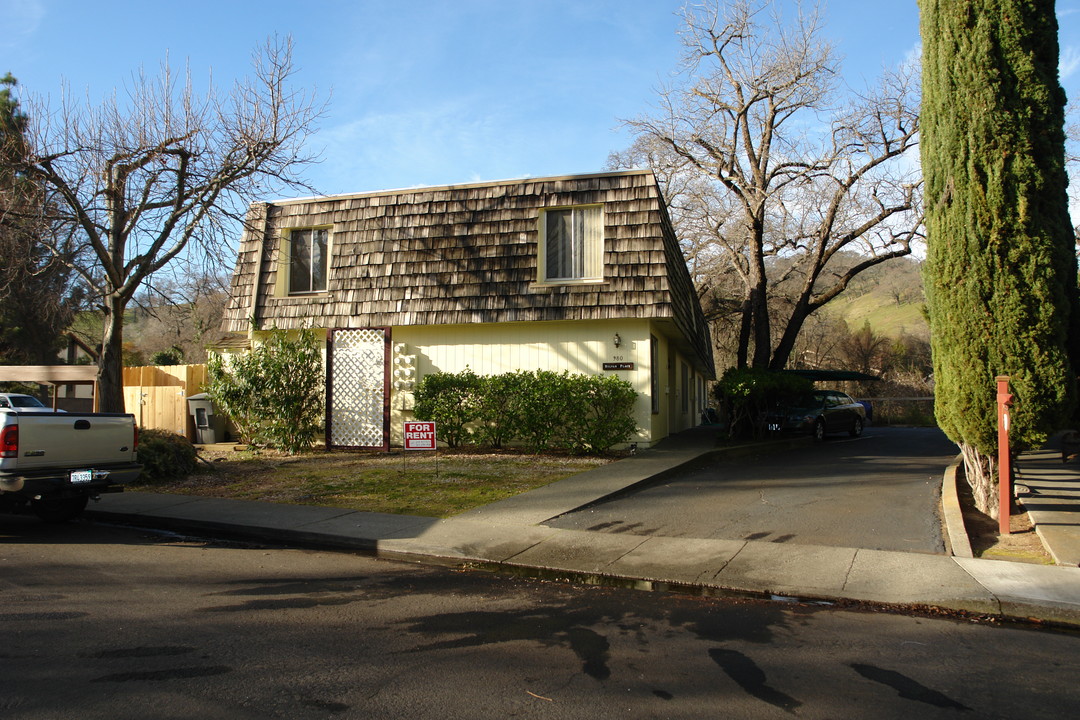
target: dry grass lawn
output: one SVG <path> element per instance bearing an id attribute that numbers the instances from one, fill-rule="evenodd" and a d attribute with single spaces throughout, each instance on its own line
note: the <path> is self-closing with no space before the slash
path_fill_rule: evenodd
<path id="1" fill-rule="evenodd" d="M 186 478 L 167 482 L 129 484 L 128 490 L 337 507 L 361 511 L 427 516 L 443 518 L 539 487 L 610 462 L 614 457 L 586 457 L 549 454 L 532 455 L 513 452 L 440 451 L 437 457 L 431 452 L 355 453 L 317 451 L 292 457 L 272 451 L 251 452 L 217 448 L 200 450 L 200 471 Z"/>

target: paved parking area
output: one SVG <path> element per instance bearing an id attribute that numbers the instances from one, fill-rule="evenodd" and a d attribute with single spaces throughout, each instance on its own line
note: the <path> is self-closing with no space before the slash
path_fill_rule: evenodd
<path id="1" fill-rule="evenodd" d="M 937 429 L 909 428 L 868 428 L 862 438 L 831 437 L 825 442 L 719 460 L 604 503 L 574 511 L 545 523 L 549 527 L 636 535 L 710 539 L 744 540 L 939 554 L 946 553 L 938 511 L 942 469 L 955 458 L 958 449 Z"/>

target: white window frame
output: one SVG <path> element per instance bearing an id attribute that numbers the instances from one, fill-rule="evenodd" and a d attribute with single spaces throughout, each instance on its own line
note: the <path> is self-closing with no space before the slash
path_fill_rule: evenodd
<path id="1" fill-rule="evenodd" d="M 589 284 L 602 283 L 604 279 L 604 222 L 603 205 L 591 205 L 563 206 L 542 209 L 540 213 L 538 228 L 538 284 L 562 285 L 573 284 Z M 578 227 L 576 221 L 578 217 L 582 217 L 582 225 L 589 222 L 596 223 L 591 232 L 586 228 L 582 236 L 572 235 L 570 239 L 571 247 L 571 254 L 577 255 L 576 263 L 580 268 L 571 271 L 569 276 L 558 276 L 549 271 L 549 244 L 548 231 L 550 218 L 562 213 L 569 213 L 571 217 L 570 228 Z"/>
<path id="2" fill-rule="evenodd" d="M 332 237 L 332 226 L 325 226 L 292 227 L 284 231 L 281 246 L 282 251 L 278 265 L 278 295 L 291 297 L 306 296 L 324 294 L 328 291 Z M 293 263 L 295 244 L 298 237 L 320 232 L 325 234 L 325 241 L 321 265 L 323 269 L 323 287 L 311 288 L 314 273 L 309 272 L 308 283 L 308 289 L 293 290 L 295 268 Z"/>

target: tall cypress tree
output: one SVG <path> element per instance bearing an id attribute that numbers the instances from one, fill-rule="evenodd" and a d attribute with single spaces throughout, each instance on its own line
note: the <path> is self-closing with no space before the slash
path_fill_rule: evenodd
<path id="1" fill-rule="evenodd" d="M 1015 450 L 1037 445 L 1065 422 L 1074 402 L 1075 384 L 1068 349 L 1070 328 L 1075 322 L 1077 267 L 1067 201 L 1063 126 L 1065 95 L 1058 82 L 1058 31 L 1053 0 L 920 0 L 923 49 L 922 161 L 927 212 L 928 250 L 925 279 L 932 335 L 937 419 L 944 431 L 964 449 L 969 478 L 982 509 L 996 515 L 996 491 L 988 461 L 996 452 L 995 375 L 1011 375 L 1015 402 L 1011 420 L 1011 443 Z"/>

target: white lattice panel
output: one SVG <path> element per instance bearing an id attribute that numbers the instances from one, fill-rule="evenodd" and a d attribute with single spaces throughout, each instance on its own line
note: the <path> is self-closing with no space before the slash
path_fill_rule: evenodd
<path id="1" fill-rule="evenodd" d="M 363 329 L 359 330 L 336 330 L 333 335 L 333 359 L 331 425 L 331 444 L 344 447 L 381 447 L 384 443 L 384 419 L 385 389 L 384 385 L 385 335 L 383 329 Z"/>

